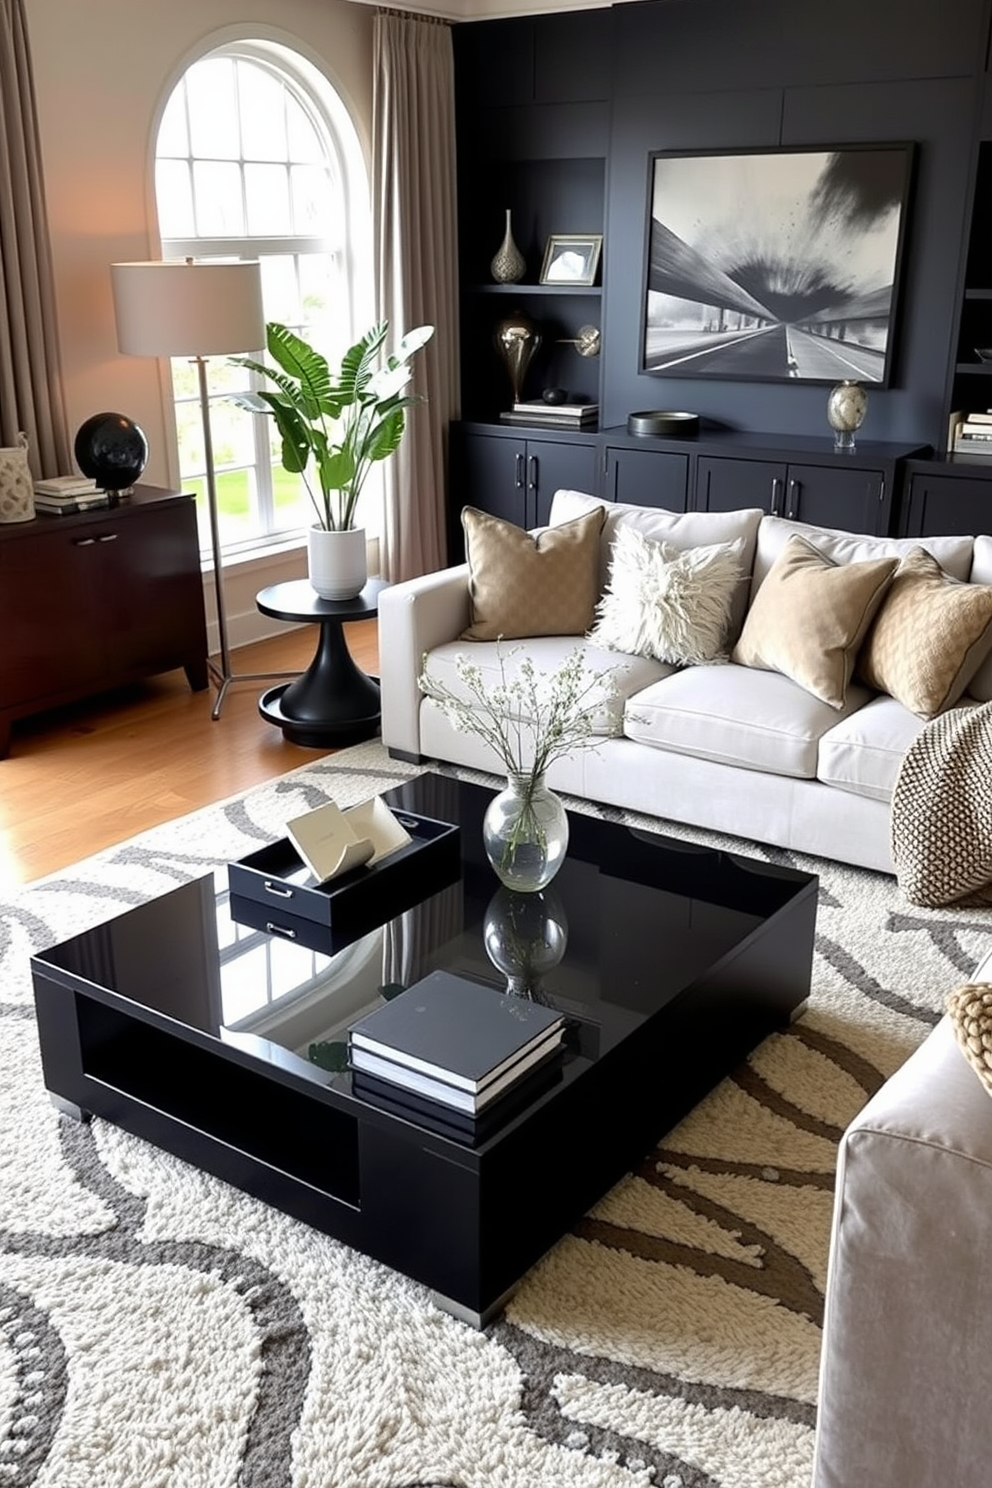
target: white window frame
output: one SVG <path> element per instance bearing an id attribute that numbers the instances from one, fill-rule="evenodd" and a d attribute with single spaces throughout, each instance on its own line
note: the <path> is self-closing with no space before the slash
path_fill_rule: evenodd
<path id="1" fill-rule="evenodd" d="M 346 308 L 343 336 L 350 345 L 374 319 L 371 203 L 368 164 L 358 131 L 344 100 L 332 81 L 307 59 L 283 43 L 245 39 L 218 44 L 188 61 L 170 89 L 162 114 L 188 71 L 198 63 L 219 57 L 247 61 L 265 69 L 290 90 L 314 123 L 337 172 L 344 204 L 345 226 L 341 239 L 310 235 L 193 237 L 160 236 L 163 258 L 256 258 L 274 255 L 299 259 L 310 252 L 340 254 L 340 275 Z M 253 419 L 254 475 L 258 520 L 257 530 L 239 540 L 223 539 L 225 559 L 300 542 L 305 527 L 276 530 L 270 459 L 272 421 L 267 416 L 244 414 L 245 419 Z M 201 526 L 203 558 L 209 559 L 209 536 L 205 520 Z M 376 514 L 369 511 L 366 526 L 374 533 L 377 526 Z M 243 172 L 245 159 L 241 156 L 234 161 Z M 159 159 L 156 141 L 153 169 Z M 172 398 L 174 417 L 179 404 Z M 191 153 L 190 161 L 202 158 Z M 304 330 L 301 321 L 293 328 Z"/>

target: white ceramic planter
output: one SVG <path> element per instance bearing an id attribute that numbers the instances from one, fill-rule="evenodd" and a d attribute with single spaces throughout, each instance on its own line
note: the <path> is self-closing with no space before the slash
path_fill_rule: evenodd
<path id="1" fill-rule="evenodd" d="M 331 531 L 315 526 L 308 530 L 308 571 L 311 585 L 320 597 L 331 600 L 343 600 L 353 598 L 359 594 L 368 580 L 365 529 L 352 529 L 344 531 Z"/>

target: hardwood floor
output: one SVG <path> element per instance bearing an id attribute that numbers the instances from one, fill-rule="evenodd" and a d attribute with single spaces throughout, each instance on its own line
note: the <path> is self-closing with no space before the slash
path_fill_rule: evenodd
<path id="1" fill-rule="evenodd" d="M 294 746 L 258 714 L 257 701 L 268 682 L 239 682 L 229 686 L 219 720 L 210 719 L 216 689 L 192 694 L 181 671 L 170 673 L 130 689 L 15 725 L 10 756 L 0 761 L 0 890 L 58 871 L 88 855 L 163 822 L 239 792 L 330 752 Z M 313 656 L 314 631 L 304 626 L 232 653 L 235 672 L 302 671 Z M 373 619 L 346 626 L 349 646 L 359 666 L 374 674 L 378 668 L 377 625 Z"/>

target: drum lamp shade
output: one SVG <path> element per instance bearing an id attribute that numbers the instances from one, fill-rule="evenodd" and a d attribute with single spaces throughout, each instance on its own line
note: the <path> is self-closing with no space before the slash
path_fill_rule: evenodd
<path id="1" fill-rule="evenodd" d="M 265 344 L 265 324 L 262 302 L 259 261 L 212 261 L 164 260 L 111 264 L 118 345 L 121 353 L 154 357 L 175 356 L 204 357 L 261 350 Z"/>

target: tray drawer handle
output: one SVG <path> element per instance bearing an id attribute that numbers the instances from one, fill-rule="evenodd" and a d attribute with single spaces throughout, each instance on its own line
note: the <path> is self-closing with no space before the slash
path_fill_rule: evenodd
<path id="1" fill-rule="evenodd" d="M 283 885 L 274 882 L 270 880 L 264 880 L 264 887 L 266 891 L 278 897 L 286 899 L 291 899 L 294 895 L 294 890 Z"/>
<path id="2" fill-rule="evenodd" d="M 290 928 L 281 926 L 271 922 L 266 922 L 265 928 L 267 933 L 280 936 L 294 941 L 297 937 L 297 932 Z"/>

